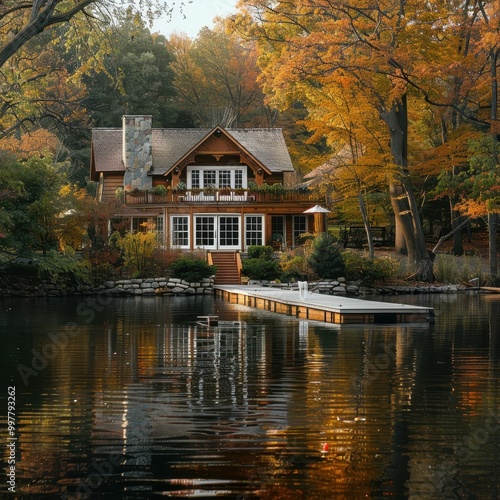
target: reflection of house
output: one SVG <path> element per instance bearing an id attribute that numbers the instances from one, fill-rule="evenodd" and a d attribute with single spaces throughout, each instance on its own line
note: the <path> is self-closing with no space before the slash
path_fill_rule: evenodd
<path id="1" fill-rule="evenodd" d="M 188 249 L 201 248 L 215 250 L 244 251 L 250 245 L 270 244 L 276 238 L 292 247 L 301 233 L 321 231 L 313 215 L 303 213 L 315 203 L 310 194 L 292 189 L 294 170 L 280 129 L 225 129 L 218 127 L 211 129 L 152 129 L 152 116 L 124 116 L 122 129 L 93 129 L 92 136 L 91 178 L 99 182 L 98 196 L 100 200 L 113 199 L 120 188 L 124 189 L 123 197 L 124 203 L 119 216 L 130 221 L 130 231 L 136 231 L 151 221 L 159 232 L 164 246 Z"/>

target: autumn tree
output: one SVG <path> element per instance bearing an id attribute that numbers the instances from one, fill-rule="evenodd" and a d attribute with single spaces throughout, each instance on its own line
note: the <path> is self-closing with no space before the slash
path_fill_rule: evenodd
<path id="1" fill-rule="evenodd" d="M 380 119 L 376 110 L 363 100 L 362 93 L 358 90 L 356 81 L 352 79 L 349 85 L 332 83 L 330 87 L 304 88 L 302 100 L 309 110 L 309 116 L 302 121 L 314 133 L 310 140 L 317 140 L 325 136 L 327 144 L 333 152 L 325 163 L 318 168 L 319 186 L 325 185 L 326 189 L 332 192 L 337 205 L 344 200 L 356 199 L 366 233 L 369 253 L 373 259 L 374 253 L 373 240 L 367 205 L 368 193 L 380 191 L 386 183 L 391 170 L 380 168 L 387 163 L 387 153 L 384 145 L 388 140 L 387 133 L 380 125 Z"/>
<path id="2" fill-rule="evenodd" d="M 124 252 L 124 265 L 129 268 L 134 277 L 142 277 L 148 261 L 152 256 L 157 247 L 157 236 L 153 229 L 147 232 L 127 233 L 118 240 L 117 244 Z"/>
<path id="3" fill-rule="evenodd" d="M 237 127 L 245 123 L 268 125 L 271 117 L 263 102 L 263 95 L 257 82 L 258 72 L 254 42 L 244 41 L 236 35 L 229 36 L 220 25 L 212 30 L 203 28 L 196 39 L 192 40 L 184 36 L 175 35 L 170 38 L 170 46 L 175 55 L 175 61 L 172 65 L 175 76 L 175 86 L 182 103 L 192 113 L 198 126 L 214 126 L 218 124 L 227 127 Z M 261 117 L 268 115 L 268 121 L 263 123 Z"/>
<path id="4" fill-rule="evenodd" d="M 472 218 L 483 217 L 487 218 L 490 232 L 489 239 L 490 271 L 491 282 L 495 283 L 498 276 L 497 248 L 496 244 L 497 218 L 500 211 L 500 147 L 498 139 L 490 134 L 485 134 L 478 139 L 470 142 L 471 155 L 468 162 L 468 168 L 461 171 L 458 175 L 458 181 L 461 192 L 460 200 L 455 205 L 456 210 Z"/>
<path id="5" fill-rule="evenodd" d="M 389 134 L 392 163 L 396 168 L 388 183 L 397 227 L 404 235 L 410 262 L 416 266 L 415 278 L 428 281 L 432 279 L 432 263 L 426 247 L 419 209 L 410 180 L 408 157 L 408 92 L 415 93 L 433 106 L 451 109 L 459 118 L 481 124 L 486 123 L 470 105 L 478 95 L 474 83 L 488 57 L 486 51 L 465 54 L 464 47 L 477 39 L 480 25 L 477 21 L 495 2 L 405 2 L 378 2 L 358 1 L 339 4 L 321 0 L 310 0 L 303 2 L 271 2 L 255 0 L 239 2 L 246 16 L 233 19 L 236 29 L 259 40 L 261 53 L 259 60 L 264 72 L 264 89 L 275 104 L 283 107 L 302 94 L 304 85 L 309 89 L 326 88 L 355 80 L 363 96 L 377 111 Z"/>

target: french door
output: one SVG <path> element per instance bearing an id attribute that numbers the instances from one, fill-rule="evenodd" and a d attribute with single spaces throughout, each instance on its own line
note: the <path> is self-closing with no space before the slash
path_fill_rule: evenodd
<path id="1" fill-rule="evenodd" d="M 200 248 L 213 249 L 222 249 L 235 250 L 240 249 L 240 217 L 233 215 L 195 215 L 195 246 Z"/>

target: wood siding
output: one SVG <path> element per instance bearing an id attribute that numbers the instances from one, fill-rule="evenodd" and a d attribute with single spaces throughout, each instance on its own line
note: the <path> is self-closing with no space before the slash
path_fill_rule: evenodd
<path id="1" fill-rule="evenodd" d="M 123 186 L 123 173 L 116 174 L 108 174 L 103 177 L 102 197 L 101 200 L 102 201 L 115 198 L 116 194 L 115 193 L 118 188 Z"/>

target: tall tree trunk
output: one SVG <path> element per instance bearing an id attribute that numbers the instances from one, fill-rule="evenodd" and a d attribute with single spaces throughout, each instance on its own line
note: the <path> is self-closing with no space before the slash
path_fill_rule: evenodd
<path id="1" fill-rule="evenodd" d="M 462 219 L 460 213 L 455 211 L 453 208 L 456 200 L 450 197 L 449 199 L 450 203 L 451 225 L 452 230 L 453 234 L 453 247 L 452 251 L 454 256 L 462 256 L 464 252 L 462 232 L 456 228 L 461 225 Z"/>
<path id="2" fill-rule="evenodd" d="M 491 121 L 491 128 L 492 134 L 497 146 L 500 139 L 500 128 L 498 124 L 498 90 L 497 63 L 500 52 L 500 50 L 495 48 L 490 48 L 491 79 L 491 90 L 492 94 L 490 115 Z M 489 242 L 489 263 L 491 279 L 496 285 L 498 278 L 497 240 L 498 215 L 489 211 L 488 218 Z M 498 155 L 498 148 L 496 148 L 494 154 Z M 498 161 L 498 156 L 496 156 L 495 161 Z"/>
<path id="3" fill-rule="evenodd" d="M 489 212 L 488 217 L 489 241 L 489 270 L 491 283 L 495 285 L 497 283 L 498 279 L 497 238 L 498 216 L 496 213 Z"/>
<path id="4" fill-rule="evenodd" d="M 433 264 L 425 243 L 425 237 L 416 201 L 410 181 L 407 166 L 407 148 L 408 128 L 407 105 L 406 95 L 402 95 L 400 102 L 393 104 L 390 109 L 381 109 L 380 116 L 389 128 L 391 152 L 395 163 L 399 168 L 397 177 L 391 181 L 389 188 L 391 202 L 396 218 L 399 222 L 407 247 L 409 264 L 415 268 L 415 279 L 427 282 L 434 281 Z"/>
<path id="5" fill-rule="evenodd" d="M 358 183 L 358 197 L 360 209 L 367 237 L 368 246 L 370 259 L 374 259 L 374 248 L 371 228 L 369 222 L 365 203 L 363 195 L 360 188 Z"/>
<path id="6" fill-rule="evenodd" d="M 408 252 L 401 225 L 400 219 L 395 217 L 395 250 L 397 254 L 404 255 L 408 255 Z"/>

